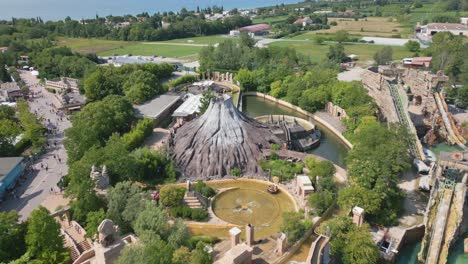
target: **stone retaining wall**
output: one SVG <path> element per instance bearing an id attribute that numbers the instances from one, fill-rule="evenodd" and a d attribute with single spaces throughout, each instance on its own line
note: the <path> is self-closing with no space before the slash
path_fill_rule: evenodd
<path id="1" fill-rule="evenodd" d="M 262 93 L 256 92 L 245 92 L 244 91 L 243 96 L 257 96 L 276 103 L 280 105 L 288 108 L 302 114 L 315 121 L 319 123 L 325 127 L 329 130 L 341 140 L 348 148 L 352 148 L 353 147 L 352 143 L 347 140 L 337 129 L 325 120 L 317 116 L 316 115 L 304 110 L 301 108 L 292 104 L 282 100 Z"/>

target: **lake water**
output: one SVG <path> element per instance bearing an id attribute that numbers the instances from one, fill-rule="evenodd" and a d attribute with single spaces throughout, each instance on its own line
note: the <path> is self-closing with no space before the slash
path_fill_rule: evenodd
<path id="1" fill-rule="evenodd" d="M 297 3 L 299 0 L 199 0 L 177 0 L 179 1 L 166 0 L 78 0 L 0 0 L 0 19 L 7 19 L 23 17 L 27 18 L 34 17 L 40 17 L 45 20 L 54 20 L 63 19 L 67 16 L 77 19 L 95 17 L 97 13 L 99 16 L 132 14 L 132 16 L 145 11 L 150 14 L 167 11 L 179 11 L 184 7 L 190 10 L 196 10 L 196 7 L 204 8 L 215 5 L 219 6 L 223 6 L 225 10 L 236 8 L 250 8 L 283 4 Z"/>
<path id="2" fill-rule="evenodd" d="M 346 167 L 345 162 L 345 158 L 348 152 L 348 150 L 344 143 L 329 130 L 317 124 L 316 124 L 322 134 L 320 145 L 309 152 L 322 157 L 323 157 L 344 168 Z M 305 116 L 288 108 L 258 97 L 252 96 L 244 96 L 243 98 L 242 111 L 251 117 L 256 117 L 264 115 L 270 115 L 274 114 L 281 115 L 289 115 L 307 119 Z"/>

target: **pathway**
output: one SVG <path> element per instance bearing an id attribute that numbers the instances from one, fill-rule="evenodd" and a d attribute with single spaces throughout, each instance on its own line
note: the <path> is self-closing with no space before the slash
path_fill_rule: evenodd
<path id="1" fill-rule="evenodd" d="M 64 136 L 64 130 L 72 125 L 64 116 L 61 121 L 59 115 L 53 112 L 54 108 L 50 103 L 54 102 L 53 94 L 47 92 L 43 86 L 39 85 L 39 80 L 34 77 L 27 71 L 22 71 L 20 75 L 23 80 L 28 84 L 31 92 L 38 93 L 42 93 L 43 97 L 35 98 L 29 103 L 30 111 L 43 118 L 43 124 L 51 128 L 56 127 L 56 134 L 48 134 L 47 141 L 49 146 L 44 154 L 39 157 L 32 165 L 33 169 L 27 176 L 27 180 L 23 183 L 18 185 L 15 191 L 15 197 L 8 196 L 1 206 L 0 211 L 4 211 L 17 210 L 21 216 L 21 220 L 27 219 L 32 211 L 42 203 L 51 193 L 51 189 L 54 192 L 58 191 L 56 184 L 62 176 L 67 174 L 68 170 L 66 152 L 62 143 Z M 57 157 L 60 157 L 60 163 Z"/>

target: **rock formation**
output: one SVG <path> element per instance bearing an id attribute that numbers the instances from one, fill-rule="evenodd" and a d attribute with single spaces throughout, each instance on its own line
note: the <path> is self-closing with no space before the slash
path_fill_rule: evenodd
<path id="1" fill-rule="evenodd" d="M 219 177 L 229 175 L 231 170 L 235 168 L 241 169 L 244 175 L 253 176 L 258 176 L 263 173 L 257 163 L 262 157 L 262 148 L 269 148 L 272 143 L 280 144 L 280 140 L 272 133 L 268 127 L 246 116 L 237 109 L 233 104 L 232 100 L 229 96 L 225 95 L 221 97 L 214 99 L 204 114 L 200 117 L 187 123 L 178 130 L 174 138 L 174 159 L 177 165 L 187 178 L 196 178 Z"/>

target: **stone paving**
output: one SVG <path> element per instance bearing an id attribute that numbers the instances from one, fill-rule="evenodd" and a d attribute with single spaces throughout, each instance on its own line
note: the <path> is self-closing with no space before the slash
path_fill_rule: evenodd
<path id="1" fill-rule="evenodd" d="M 64 136 L 64 130 L 70 127 L 71 123 L 63 113 L 56 113 L 53 105 L 54 99 L 52 94 L 46 91 L 44 87 L 39 84 L 39 80 L 34 77 L 27 71 L 21 71 L 21 78 L 28 84 L 31 92 L 39 95 L 29 101 L 30 111 L 42 118 L 42 123 L 53 132 L 48 134 L 47 139 L 48 146 L 45 153 L 33 162 L 31 171 L 26 175 L 26 179 L 18 184 L 13 194 L 6 197 L 4 202 L 1 204 L 0 211 L 4 211 L 17 210 L 21 216 L 21 220 L 27 219 L 31 212 L 43 202 L 49 195 L 56 195 L 61 192 L 56 185 L 60 178 L 68 173 L 68 169 L 66 152 L 62 143 Z"/>

